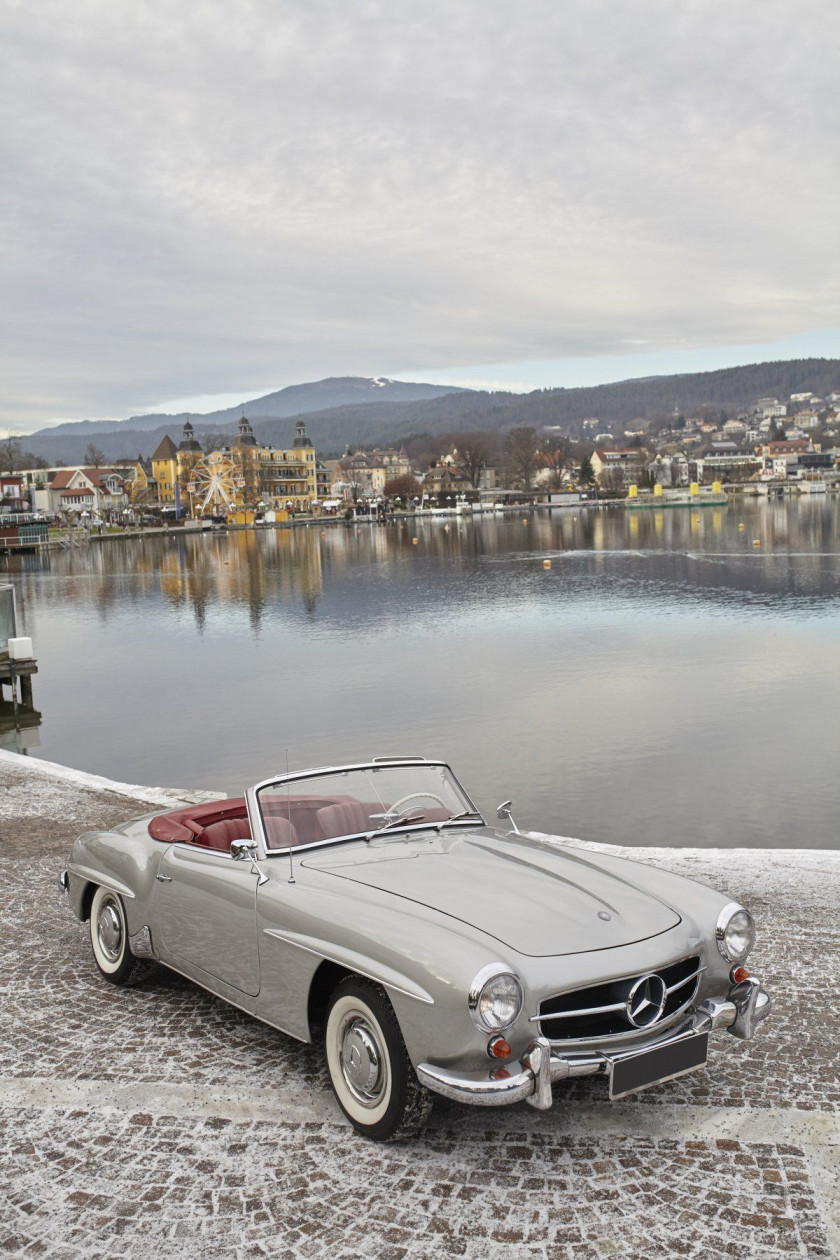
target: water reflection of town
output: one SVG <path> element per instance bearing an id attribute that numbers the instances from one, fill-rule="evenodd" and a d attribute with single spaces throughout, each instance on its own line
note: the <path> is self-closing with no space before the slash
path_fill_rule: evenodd
<path id="1" fill-rule="evenodd" d="M 282 607 L 310 618 L 386 620 L 435 600 L 459 601 L 468 574 L 473 595 L 531 595 L 546 558 L 552 562 L 550 590 L 556 593 L 565 573 L 601 577 L 621 573 L 629 592 L 637 582 L 641 597 L 652 580 L 692 590 L 693 597 L 710 601 L 785 595 L 836 598 L 838 591 L 838 501 L 814 498 L 797 501 L 733 501 L 728 507 L 691 510 L 567 510 L 540 514 L 398 520 L 384 525 L 359 524 L 149 538 L 91 544 L 85 551 L 10 557 L 3 568 L 13 576 L 23 614 L 30 599 L 41 606 L 67 602 L 93 605 L 103 619 L 115 606 L 148 608 L 157 598 L 176 610 L 189 609 L 200 634 L 215 608 L 233 605 L 246 610 L 255 632 L 270 611 Z M 535 563 L 503 576 L 493 561 L 531 560 Z M 646 559 L 645 565 L 620 564 L 635 555 Z M 574 582 L 564 586 L 564 597 L 575 598 Z M 31 587 L 29 578 L 60 578 Z"/>

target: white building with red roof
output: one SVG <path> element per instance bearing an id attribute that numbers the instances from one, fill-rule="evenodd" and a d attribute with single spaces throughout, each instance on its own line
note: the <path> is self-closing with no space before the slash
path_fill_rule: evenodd
<path id="1" fill-rule="evenodd" d="M 113 468 L 96 468 L 80 467 L 59 470 L 50 477 L 48 484 L 44 489 L 36 490 L 36 505 L 40 511 L 55 513 L 72 511 L 78 514 L 85 512 L 100 516 L 123 509 L 129 504 L 123 479 Z"/>

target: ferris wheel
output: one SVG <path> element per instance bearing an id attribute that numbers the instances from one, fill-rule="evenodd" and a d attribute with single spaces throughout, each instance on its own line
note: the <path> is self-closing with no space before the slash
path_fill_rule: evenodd
<path id="1" fill-rule="evenodd" d="M 237 492 L 245 487 L 245 480 L 240 471 L 230 459 L 218 452 L 213 452 L 198 462 L 191 471 L 187 487 L 189 493 L 196 496 L 195 510 L 201 514 L 208 508 L 233 510 L 236 506 Z"/>

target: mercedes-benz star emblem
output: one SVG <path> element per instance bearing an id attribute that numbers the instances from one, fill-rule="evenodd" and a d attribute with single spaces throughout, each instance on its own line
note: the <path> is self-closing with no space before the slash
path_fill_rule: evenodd
<path id="1" fill-rule="evenodd" d="M 667 990 L 664 980 L 658 974 L 650 973 L 637 979 L 630 990 L 625 1003 L 625 1010 L 628 1021 L 635 1027 L 642 1028 L 653 1024 L 661 1017 L 667 997 Z"/>
<path id="2" fill-rule="evenodd" d="M 607 922 L 611 921 L 611 915 L 605 911 L 601 910 L 597 912 L 599 919 Z"/>

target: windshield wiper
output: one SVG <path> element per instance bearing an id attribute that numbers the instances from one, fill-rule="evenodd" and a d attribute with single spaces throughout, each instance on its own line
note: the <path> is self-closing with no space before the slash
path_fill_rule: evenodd
<path id="1" fill-rule="evenodd" d="M 371 834 L 378 834 L 383 831 L 403 825 L 408 825 L 424 821 L 424 816 L 421 814 L 412 816 L 398 815 L 391 818 L 373 831 Z"/>
<path id="2" fill-rule="evenodd" d="M 478 820 L 483 822 L 483 817 L 479 812 L 468 810 L 455 815 L 453 815 L 449 818 L 444 820 L 444 823 L 448 822 L 466 820 Z"/>

